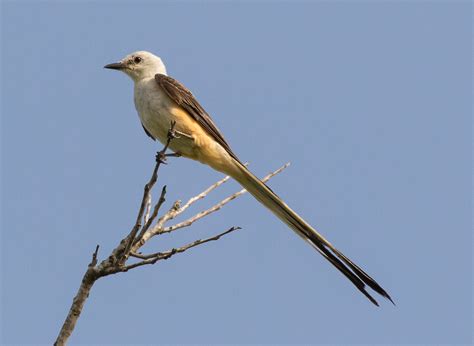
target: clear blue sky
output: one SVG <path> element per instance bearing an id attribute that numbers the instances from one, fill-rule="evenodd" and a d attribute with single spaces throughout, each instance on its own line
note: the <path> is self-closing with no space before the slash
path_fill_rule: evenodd
<path id="1" fill-rule="evenodd" d="M 148 50 L 162 56 L 170 74 L 189 87 L 212 116 L 238 154 L 260 176 L 289 160 L 293 165 L 269 185 L 341 250 L 375 277 L 398 303 L 396 307 L 381 299 L 381 308 L 373 307 L 352 285 L 305 243 L 247 195 L 186 231 L 152 243 L 149 251 L 169 248 L 237 225 L 244 230 L 160 264 L 100 280 L 93 289 L 71 340 L 72 344 L 187 343 L 391 343 L 470 343 L 472 318 L 471 150 L 471 5 L 469 1 L 268 3 L 106 2 L 2 2 L 1 20 L 2 144 L 2 301 L 2 342 L 10 343 L 52 344 L 96 244 L 101 244 L 101 259 L 132 226 L 144 184 L 151 171 L 157 145 L 144 134 L 133 106 L 132 83 L 126 76 L 101 68 L 135 50 Z M 160 184 L 168 184 L 168 203 L 194 195 L 221 176 L 201 165 L 179 158 L 161 171 Z M 198 211 L 239 188 L 232 182 L 192 209 Z"/>

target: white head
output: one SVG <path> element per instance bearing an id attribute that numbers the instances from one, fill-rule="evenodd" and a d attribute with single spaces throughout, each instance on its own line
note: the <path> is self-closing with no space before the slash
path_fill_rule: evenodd
<path id="1" fill-rule="evenodd" d="M 146 78 L 150 78 L 157 74 L 166 74 L 166 69 L 160 57 L 156 56 L 150 52 L 144 51 L 139 51 L 130 54 L 118 62 L 109 64 L 103 67 L 110 69 L 114 69 L 119 70 L 125 73 L 129 76 L 136 82 L 142 80 Z"/>

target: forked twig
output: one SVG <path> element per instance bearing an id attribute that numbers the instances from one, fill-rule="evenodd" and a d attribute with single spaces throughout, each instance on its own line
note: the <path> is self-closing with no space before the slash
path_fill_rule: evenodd
<path id="1" fill-rule="evenodd" d="M 208 242 L 213 241 L 219 240 L 223 236 L 242 228 L 233 226 L 226 231 L 211 237 L 204 239 L 197 240 L 193 242 L 177 248 L 163 252 L 159 252 L 147 255 L 138 254 L 132 253 L 130 256 L 142 259 L 144 260 L 127 266 L 122 270 L 125 271 L 141 266 L 150 264 L 154 264 L 160 260 L 165 260 L 169 258 L 178 253 L 184 252 L 189 249 Z"/>

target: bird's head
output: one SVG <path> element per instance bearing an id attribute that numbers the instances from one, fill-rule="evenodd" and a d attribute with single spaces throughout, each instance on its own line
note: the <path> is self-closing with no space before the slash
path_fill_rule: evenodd
<path id="1" fill-rule="evenodd" d="M 160 57 L 156 56 L 150 52 L 144 51 L 139 51 L 130 54 L 118 62 L 109 64 L 104 66 L 104 68 L 119 70 L 125 73 L 132 78 L 136 82 L 148 78 L 152 77 L 157 74 L 166 74 L 166 69 Z"/>

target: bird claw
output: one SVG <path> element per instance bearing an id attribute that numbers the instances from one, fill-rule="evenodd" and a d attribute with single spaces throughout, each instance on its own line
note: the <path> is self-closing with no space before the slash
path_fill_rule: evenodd
<path id="1" fill-rule="evenodd" d="M 168 140 L 170 140 L 170 141 L 174 139 L 181 138 L 178 136 L 178 132 L 173 128 L 175 127 L 173 127 L 169 129 L 167 136 Z"/>
<path id="2" fill-rule="evenodd" d="M 162 151 L 158 151 L 156 154 L 155 158 L 157 163 L 166 164 L 167 164 L 166 159 L 167 155 Z"/>
<path id="3" fill-rule="evenodd" d="M 166 162 L 168 157 L 180 157 L 183 155 L 179 152 L 167 153 L 165 153 L 162 151 L 158 151 L 155 156 L 156 160 L 157 163 L 166 164 L 168 163 Z"/>

